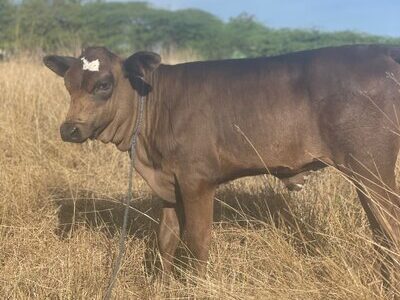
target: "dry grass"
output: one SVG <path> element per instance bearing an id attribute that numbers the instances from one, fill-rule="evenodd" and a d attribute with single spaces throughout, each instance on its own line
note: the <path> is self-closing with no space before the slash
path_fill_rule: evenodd
<path id="1" fill-rule="evenodd" d="M 101 299 L 107 284 L 112 261 L 116 254 L 121 223 L 122 201 L 127 187 L 128 159 L 126 154 L 118 152 L 113 146 L 90 142 L 80 145 L 62 143 L 57 129 L 66 112 L 69 100 L 62 81 L 38 63 L 27 59 L 0 64 L 0 298 L 23 299 Z M 279 182 L 272 178 L 256 177 L 237 181 L 220 188 L 217 196 L 212 248 L 207 280 L 192 278 L 189 272 L 165 285 L 152 279 L 145 271 L 143 261 L 146 245 L 153 240 L 155 223 L 149 217 L 157 220 L 159 206 L 148 188 L 139 177 L 135 182 L 135 210 L 131 210 L 130 231 L 127 254 L 114 293 L 117 299 L 177 299 L 186 298 L 209 299 L 385 299 L 379 280 L 379 274 L 373 267 L 376 258 L 366 218 L 358 201 L 354 189 L 332 169 L 312 176 L 304 190 L 297 193 L 288 193 Z"/>

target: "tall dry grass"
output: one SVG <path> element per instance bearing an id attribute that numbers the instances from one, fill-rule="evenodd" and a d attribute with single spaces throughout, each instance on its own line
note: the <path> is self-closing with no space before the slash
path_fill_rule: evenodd
<path id="1" fill-rule="evenodd" d="M 112 262 L 116 255 L 123 207 L 121 203 L 127 188 L 128 159 L 126 154 L 118 152 L 113 146 L 90 142 L 80 145 L 61 143 L 58 127 L 66 112 L 69 100 L 62 81 L 35 60 L 25 59 L 0 64 L 0 299 L 101 299 L 107 284 Z M 154 239 L 154 230 L 158 218 L 159 204 L 140 178 L 135 179 L 135 200 L 131 213 L 127 252 L 114 292 L 116 299 L 179 299 L 183 298 L 210 299 L 386 299 L 377 272 L 374 268 L 378 255 L 375 251 L 365 215 L 357 199 L 354 188 L 332 169 L 312 175 L 304 190 L 289 194 L 278 181 L 272 178 L 256 177 L 236 181 L 220 188 L 217 194 L 211 254 L 207 279 L 196 279 L 183 269 L 183 275 L 165 284 L 153 279 L 146 271 L 143 259 L 147 245 Z"/>

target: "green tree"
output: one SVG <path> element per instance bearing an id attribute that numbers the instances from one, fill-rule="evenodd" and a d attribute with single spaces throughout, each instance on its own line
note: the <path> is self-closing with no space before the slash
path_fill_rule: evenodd
<path id="1" fill-rule="evenodd" d="M 176 49 L 191 49 L 196 51 L 202 56 L 206 58 L 211 58 L 220 57 L 227 53 L 224 47 L 224 23 L 213 15 L 200 10 L 189 9 L 172 12 L 164 10 L 150 9 L 134 17 L 130 26 L 129 35 L 132 38 L 131 43 L 136 49 L 151 48 L 159 51 L 160 49 L 172 51 Z"/>
<path id="2" fill-rule="evenodd" d="M 242 14 L 225 22 L 210 13 L 196 9 L 172 11 L 152 7 L 144 2 L 112 2 L 77 0 L 23 0 L 19 2 L 11 0 L 0 0 L 0 48 L 10 49 L 14 51 L 59 51 L 70 52 L 91 45 L 104 45 L 117 52 L 126 55 L 136 50 L 177 51 L 188 49 L 207 59 L 238 57 L 251 57 L 265 55 L 274 55 L 287 52 L 336 45 L 360 43 L 383 43 L 400 44 L 400 39 L 388 38 L 346 31 L 340 32 L 323 32 L 316 30 L 272 29 L 257 21 L 253 16 Z"/>
<path id="3" fill-rule="evenodd" d="M 103 45 L 112 48 L 116 51 L 124 53 L 131 52 L 133 47 L 141 43 L 136 41 L 144 37 L 137 37 L 133 28 L 137 28 L 143 22 L 141 17 L 149 14 L 150 9 L 146 3 L 110 3 L 97 2 L 84 4 L 80 13 L 80 20 L 83 20 L 81 26 L 80 32 L 84 46 L 93 45 Z"/>
<path id="4" fill-rule="evenodd" d="M 243 13 L 236 17 L 231 19 L 226 25 L 226 33 L 229 40 L 229 46 L 231 50 L 231 56 L 236 58 L 247 57 L 251 57 L 258 56 L 264 54 L 268 54 L 261 47 L 261 45 L 265 44 L 268 40 L 270 34 L 270 30 L 260 23 L 255 20 L 253 16 Z"/>
<path id="5" fill-rule="evenodd" d="M 19 6 L 16 13 L 16 19 L 15 48 L 18 50 L 28 49 L 34 51 L 40 49 L 49 50 L 66 47 L 76 40 L 79 36 L 78 32 L 82 25 L 78 19 L 78 13 L 80 9 L 80 4 L 69 1 L 57 1 L 51 2 L 44 0 L 25 0 Z"/>
<path id="6" fill-rule="evenodd" d="M 16 8 L 10 0 L 0 0 L 0 48 L 5 49 L 10 49 L 14 39 L 14 32 L 15 20 Z"/>

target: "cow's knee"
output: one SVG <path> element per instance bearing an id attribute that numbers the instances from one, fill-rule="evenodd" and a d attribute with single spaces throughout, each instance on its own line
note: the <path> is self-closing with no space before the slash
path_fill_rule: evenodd
<path id="1" fill-rule="evenodd" d="M 184 236 L 186 244 L 190 252 L 194 258 L 200 261 L 206 261 L 208 258 L 208 253 L 211 240 L 211 234 L 212 222 L 209 220 L 203 220 L 200 223 L 193 220 L 188 221 L 185 227 L 185 236 Z"/>

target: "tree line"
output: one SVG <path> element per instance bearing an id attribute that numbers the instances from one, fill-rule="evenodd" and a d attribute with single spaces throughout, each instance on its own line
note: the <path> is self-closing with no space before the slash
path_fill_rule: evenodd
<path id="1" fill-rule="evenodd" d="M 156 51 L 180 51 L 189 49 L 205 59 L 212 59 L 234 57 L 251 57 L 276 54 L 319 47 L 358 43 L 381 43 L 400 44 L 400 38 L 391 38 L 348 31 L 334 32 L 325 32 L 317 30 L 283 29 L 275 29 L 264 25 L 248 14 L 242 14 L 225 22 L 212 14 L 198 9 L 188 9 L 173 11 L 156 8 L 145 2 L 89 2 L 77 0 L 24 0 L 20 1 L 0 0 L 0 49 L 11 53 L 41 51 L 49 52 L 56 51 L 71 51 L 90 45 L 103 45 L 120 54 L 128 54 L 136 50 L 146 49 Z"/>

